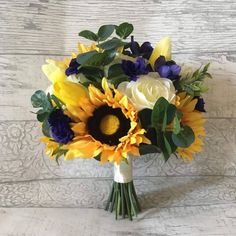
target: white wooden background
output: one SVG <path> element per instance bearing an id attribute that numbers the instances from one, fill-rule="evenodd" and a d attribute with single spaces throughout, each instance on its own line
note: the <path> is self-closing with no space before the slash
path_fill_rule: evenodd
<path id="1" fill-rule="evenodd" d="M 0 208 L 0 236 L 47 235 L 53 236 L 66 235 L 166 235 L 236 235 L 236 27 L 236 0 L 226 0 L 114 0 L 0 0 Z M 83 208 L 102 208 L 106 200 L 112 177 L 112 166 L 106 165 L 101 168 L 95 160 L 78 160 L 71 162 L 63 162 L 58 166 L 44 155 L 43 146 L 37 141 L 41 134 L 39 126 L 31 112 L 30 97 L 34 90 L 46 88 L 48 83 L 40 68 L 46 58 L 63 58 L 76 49 L 76 44 L 79 39 L 77 33 L 83 29 L 96 30 L 99 25 L 109 23 L 119 24 L 125 20 L 134 24 L 136 39 L 142 41 L 149 39 L 153 44 L 163 36 L 170 35 L 173 40 L 174 59 L 180 63 L 189 63 L 196 67 L 208 61 L 212 61 L 211 72 L 214 79 L 209 81 L 210 91 L 206 97 L 208 122 L 207 127 L 208 135 L 205 144 L 205 151 L 196 157 L 194 162 L 187 164 L 173 158 L 166 164 L 157 155 L 149 155 L 136 160 L 134 165 L 135 183 L 144 211 L 133 223 L 123 220 L 116 222 L 112 216 L 102 210 L 88 209 Z"/>

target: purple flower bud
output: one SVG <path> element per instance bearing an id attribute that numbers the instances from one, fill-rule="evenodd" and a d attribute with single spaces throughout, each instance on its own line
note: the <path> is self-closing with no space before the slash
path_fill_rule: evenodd
<path id="1" fill-rule="evenodd" d="M 197 110 L 201 112 L 206 112 L 206 111 L 204 107 L 204 103 L 205 105 L 204 99 L 202 97 L 196 96 L 197 97 L 194 97 L 198 99 L 197 103 L 195 107 L 195 110 Z"/>
<path id="2" fill-rule="evenodd" d="M 67 68 L 65 72 L 66 76 L 68 76 L 74 74 L 78 74 L 79 72 L 78 67 L 80 66 L 76 60 L 76 58 L 73 58 L 70 63 L 68 68 Z"/>

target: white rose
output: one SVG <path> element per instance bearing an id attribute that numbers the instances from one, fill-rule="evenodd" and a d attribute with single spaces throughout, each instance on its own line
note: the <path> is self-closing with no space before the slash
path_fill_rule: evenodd
<path id="1" fill-rule="evenodd" d="M 166 78 L 160 78 L 158 74 L 155 72 L 153 72 L 146 75 L 143 75 L 139 77 L 137 81 L 126 82 L 122 82 L 118 87 L 119 92 L 120 91 L 129 98 L 136 108 L 137 110 L 141 110 L 145 108 L 150 108 L 151 110 L 154 106 L 157 100 L 161 97 L 163 97 L 171 103 L 175 104 L 175 88 L 171 80 L 170 80 Z"/>

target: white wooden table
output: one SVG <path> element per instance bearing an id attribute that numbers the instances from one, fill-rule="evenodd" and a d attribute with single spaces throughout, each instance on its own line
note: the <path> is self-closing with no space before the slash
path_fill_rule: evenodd
<path id="1" fill-rule="evenodd" d="M 119 235 L 157 235 L 161 236 L 184 235 L 198 236 L 223 235 L 232 236 L 236 235 L 236 2 L 232 0 L 165 0 L 129 0 L 125 1 L 107 0 L 89 0 L 85 1 L 71 0 L 0 0 L 0 177 L 0 236 L 42 236 Z M 141 41 L 149 40 L 154 44 L 162 37 L 168 35 L 172 37 L 174 58 L 178 63 L 187 63 L 197 67 L 203 63 L 212 62 L 211 71 L 214 79 L 209 81 L 210 91 L 206 96 L 207 110 L 207 136 L 204 152 L 197 156 L 195 161 L 187 164 L 173 157 L 167 164 L 158 156 L 150 155 L 135 160 L 134 167 L 135 185 L 144 210 L 140 216 L 132 222 L 125 220 L 115 221 L 114 216 L 102 210 L 105 203 L 112 179 L 112 166 L 107 165 L 100 167 L 95 160 L 78 160 L 71 162 L 63 162 L 59 166 L 44 155 L 43 145 L 39 144 L 40 129 L 31 111 L 30 96 L 35 90 L 46 88 L 49 83 L 41 72 L 41 66 L 47 58 L 62 58 L 76 50 L 76 44 L 79 40 L 77 33 L 83 29 L 96 30 L 99 25 L 110 23 L 117 24 L 124 21 L 134 23 L 136 39 Z"/>

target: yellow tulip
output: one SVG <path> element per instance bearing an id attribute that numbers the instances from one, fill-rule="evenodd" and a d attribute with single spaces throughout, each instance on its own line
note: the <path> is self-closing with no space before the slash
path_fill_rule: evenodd
<path id="1" fill-rule="evenodd" d="M 157 58 L 161 56 L 164 56 L 166 60 L 171 60 L 171 39 L 168 37 L 166 37 L 162 39 L 156 44 L 156 46 L 153 51 L 150 57 L 149 61 L 152 67 L 154 68 L 154 64 Z"/>
<path id="2" fill-rule="evenodd" d="M 80 84 L 75 83 L 67 81 L 62 81 L 64 82 L 56 82 L 53 87 L 53 94 L 57 97 L 64 103 L 68 106 L 71 106 L 76 107 L 80 105 L 83 107 L 84 103 L 83 105 L 84 101 L 88 98 L 88 93 L 85 87 L 84 87 Z"/>
<path id="3" fill-rule="evenodd" d="M 42 70 L 49 80 L 53 83 L 65 81 L 66 77 L 65 73 L 65 69 L 67 68 L 66 64 L 62 62 L 51 60 L 53 59 L 50 59 L 46 60 L 47 64 L 42 65 Z"/>

